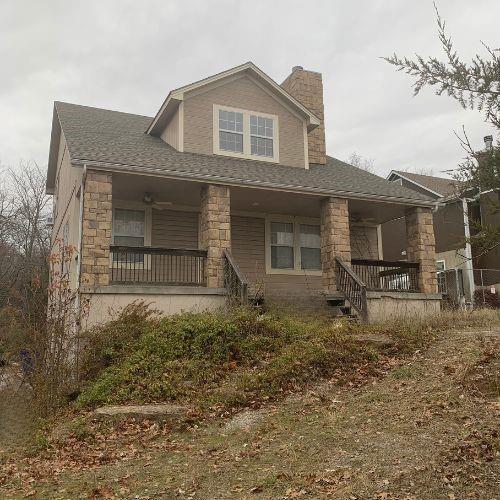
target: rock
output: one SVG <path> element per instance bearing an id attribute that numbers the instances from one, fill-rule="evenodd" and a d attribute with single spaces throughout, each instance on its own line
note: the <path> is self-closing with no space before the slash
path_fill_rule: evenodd
<path id="1" fill-rule="evenodd" d="M 391 338 L 385 335 L 365 334 L 361 334 L 355 336 L 356 341 L 363 344 L 369 345 L 375 348 L 384 349 L 393 346 L 395 343 Z"/>
<path id="2" fill-rule="evenodd" d="M 226 423 L 225 428 L 226 431 L 247 430 L 256 425 L 270 413 L 270 409 L 262 408 L 257 410 L 245 410 L 237 414 L 230 420 Z"/>
<path id="3" fill-rule="evenodd" d="M 149 405 L 131 405 L 109 406 L 100 407 L 93 412 L 93 417 L 101 421 L 108 420 L 112 421 L 133 418 L 140 420 L 151 420 L 175 422 L 180 421 L 187 417 L 188 408 L 182 406 L 171 404 L 153 404 Z"/>

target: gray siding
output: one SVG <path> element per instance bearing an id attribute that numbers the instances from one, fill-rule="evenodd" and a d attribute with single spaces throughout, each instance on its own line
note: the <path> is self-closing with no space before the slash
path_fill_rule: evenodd
<path id="1" fill-rule="evenodd" d="M 291 275 L 281 274 L 266 274 L 265 269 L 265 220 L 261 218 L 231 216 L 232 242 L 232 252 L 236 261 L 247 278 L 251 289 L 259 291 L 263 290 L 265 297 L 272 300 L 284 300 L 318 295 L 322 290 L 322 276 Z"/>

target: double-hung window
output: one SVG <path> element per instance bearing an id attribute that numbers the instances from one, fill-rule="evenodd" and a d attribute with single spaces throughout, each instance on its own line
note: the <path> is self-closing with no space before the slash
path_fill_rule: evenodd
<path id="1" fill-rule="evenodd" d="M 279 162 L 278 121 L 278 116 L 214 105 L 214 153 L 219 154 L 263 161 Z"/>
<path id="2" fill-rule="evenodd" d="M 251 155 L 263 156 L 273 158 L 273 119 L 255 115 L 250 115 L 250 135 Z"/>
<path id="3" fill-rule="evenodd" d="M 281 220 L 279 218 L 269 217 L 267 222 L 268 240 L 267 258 L 268 260 L 268 270 L 271 272 L 278 272 L 293 273 L 308 272 L 317 273 L 321 272 L 321 252 L 320 225 L 312 222 L 293 218 Z"/>
<path id="4" fill-rule="evenodd" d="M 299 224 L 299 238 L 301 262 L 301 270 L 321 270 L 320 241 L 320 225 L 304 224 Z"/>
<path id="5" fill-rule="evenodd" d="M 118 246 L 133 247 L 141 247 L 145 245 L 145 210 L 136 210 L 115 208 L 113 220 L 113 234 L 114 244 Z M 140 253 L 135 253 L 131 252 L 126 254 L 114 253 L 114 260 L 120 262 L 132 262 L 134 263 L 143 262 L 144 255 Z"/>
<path id="6" fill-rule="evenodd" d="M 271 222 L 271 243 L 271 267 L 274 269 L 294 269 L 294 227 L 293 223 L 281 222 Z"/>
<path id="7" fill-rule="evenodd" d="M 243 153 L 243 113 L 239 112 L 220 109 L 219 112 L 219 146 L 221 150 L 237 153 Z"/>

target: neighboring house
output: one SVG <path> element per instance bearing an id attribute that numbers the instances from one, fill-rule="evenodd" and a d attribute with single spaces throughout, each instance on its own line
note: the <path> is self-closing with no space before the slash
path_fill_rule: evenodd
<path id="1" fill-rule="evenodd" d="M 119 307 L 141 298 L 167 313 L 220 307 L 230 296 L 245 300 L 246 294 L 268 302 L 285 302 L 298 306 L 351 306 L 354 313 L 371 320 L 398 310 L 412 313 L 440 310 L 436 281 L 432 211 L 435 201 L 430 197 L 386 180 L 326 155 L 322 75 L 297 66 L 280 86 L 251 62 L 171 91 L 154 118 L 59 102 L 55 102 L 47 179 L 47 192 L 54 195 L 53 243 L 62 240 L 78 248 L 70 282 L 91 302 L 89 322 L 107 320 L 110 307 Z M 382 261 L 381 223 L 403 216 L 408 233 L 406 262 Z"/>
<path id="2" fill-rule="evenodd" d="M 466 197 L 460 194 L 460 183 L 452 179 L 399 171 L 392 171 L 387 178 L 390 181 L 431 197 L 439 203 L 439 208 L 434 211 L 433 218 L 436 247 L 436 268 L 438 272 L 447 271 L 446 276 L 442 274 L 444 288 L 452 288 L 453 294 L 462 293 L 467 302 L 472 302 L 476 285 L 488 286 L 500 282 L 500 249 L 496 249 L 477 255 L 466 240 L 474 233 L 473 220 L 500 227 L 500 216 L 492 210 L 491 198 L 496 196 L 498 200 L 498 193 L 488 192 L 476 196 L 472 193 Z M 404 258 L 405 246 L 405 225 L 402 219 L 386 222 L 382 227 L 384 257 L 392 259 Z M 459 270 L 454 275 L 453 270 Z"/>

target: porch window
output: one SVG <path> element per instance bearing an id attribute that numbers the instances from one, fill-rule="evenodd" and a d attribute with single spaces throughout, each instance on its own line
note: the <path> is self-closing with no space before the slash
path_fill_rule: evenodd
<path id="1" fill-rule="evenodd" d="M 300 224 L 299 241 L 300 239 L 301 270 L 321 270 L 321 263 L 320 225 Z"/>
<path id="2" fill-rule="evenodd" d="M 114 244 L 120 246 L 139 247 L 144 246 L 145 238 L 145 214 L 144 210 L 119 209 L 114 209 L 113 228 L 113 236 Z M 126 259 L 124 255 L 118 254 L 114 254 L 114 260 L 121 262 L 143 262 L 144 256 L 140 254 L 129 254 Z"/>
<path id="3" fill-rule="evenodd" d="M 246 110 L 231 108 L 214 104 L 213 114 L 213 149 L 215 154 L 219 154 L 249 159 L 256 159 L 262 161 L 279 162 L 279 143 L 278 116 Z"/>
<path id="4" fill-rule="evenodd" d="M 314 274 L 321 274 L 321 248 L 320 225 L 316 224 L 314 220 L 290 217 L 276 218 L 270 216 L 267 220 L 266 236 L 268 244 L 266 252 L 267 266 L 268 272 L 282 272 L 286 274 L 293 274 L 307 272 Z"/>
<path id="5" fill-rule="evenodd" d="M 276 222 L 271 222 L 271 267 L 275 269 L 294 269 L 294 227 L 292 223 Z"/>

